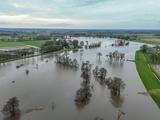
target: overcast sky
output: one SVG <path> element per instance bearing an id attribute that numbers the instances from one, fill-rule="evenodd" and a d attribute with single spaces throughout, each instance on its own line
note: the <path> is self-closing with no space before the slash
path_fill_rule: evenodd
<path id="1" fill-rule="evenodd" d="M 12 27 L 20 28 L 18 27 L 25 28 L 23 27 L 32 28 L 78 28 L 101 29 L 160 29 L 160 0 L 0 0 L 0 27 Z"/>

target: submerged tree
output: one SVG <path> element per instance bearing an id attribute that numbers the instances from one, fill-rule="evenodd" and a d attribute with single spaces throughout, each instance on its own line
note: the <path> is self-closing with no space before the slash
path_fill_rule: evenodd
<path id="1" fill-rule="evenodd" d="M 87 103 L 90 99 L 91 96 L 90 87 L 89 85 L 85 85 L 77 91 L 75 101 L 78 103 Z"/>
<path id="2" fill-rule="evenodd" d="M 7 116 L 10 117 L 14 117 L 20 114 L 19 104 L 19 100 L 15 97 L 11 98 L 10 98 L 4 106 L 2 110 L 2 113 Z"/>
<path id="3" fill-rule="evenodd" d="M 97 65 L 93 71 L 93 74 L 96 79 L 100 79 L 102 81 L 103 80 L 104 81 L 107 74 L 107 70 L 104 68 L 100 68 L 100 70 L 98 66 Z"/>
<path id="4" fill-rule="evenodd" d="M 97 65 L 93 71 L 94 78 L 95 77 L 97 77 L 99 73 L 99 67 Z"/>
<path id="5" fill-rule="evenodd" d="M 89 80 L 91 73 L 91 65 L 89 61 L 85 61 L 87 62 L 83 62 L 81 66 L 81 70 L 82 72 L 81 76 L 85 81 L 89 81 Z"/>
<path id="6" fill-rule="evenodd" d="M 125 53 L 118 52 L 117 50 L 113 52 L 109 52 L 109 53 L 110 54 L 106 55 L 112 63 L 113 59 L 115 61 L 121 61 L 119 62 L 124 61 L 125 55 Z"/>
<path id="7" fill-rule="evenodd" d="M 27 69 L 25 71 L 27 76 L 29 74 L 29 70 Z"/>
<path id="8" fill-rule="evenodd" d="M 91 43 L 89 46 L 89 48 L 94 48 L 101 47 L 101 42 L 97 42 L 95 43 Z"/>
<path id="9" fill-rule="evenodd" d="M 82 73 L 81 76 L 83 79 L 83 83 L 82 81 L 81 87 L 76 93 L 75 100 L 76 104 L 78 107 L 82 107 L 89 103 L 90 99 L 92 95 L 90 89 L 90 81 L 91 69 L 91 65 L 89 61 L 85 61 L 87 62 L 83 62 L 81 68 Z"/>
<path id="10" fill-rule="evenodd" d="M 101 68 L 100 71 L 100 76 L 98 76 L 102 79 L 106 79 L 105 78 L 107 74 L 107 70 L 105 68 Z"/>
<path id="11" fill-rule="evenodd" d="M 86 41 L 86 42 L 87 47 L 89 42 L 87 41 Z"/>
<path id="12" fill-rule="evenodd" d="M 98 52 L 97 55 L 99 59 L 100 62 L 100 56 L 101 58 L 102 54 L 101 52 Z"/>
<path id="13" fill-rule="evenodd" d="M 75 59 L 72 60 L 68 55 L 67 57 L 64 53 L 64 55 L 56 55 L 56 63 L 69 67 L 78 68 L 79 66 L 78 61 Z"/>
<path id="14" fill-rule="evenodd" d="M 128 46 L 129 44 L 129 42 L 125 42 L 127 41 L 120 39 L 115 40 L 115 43 L 112 44 L 112 46 Z"/>
<path id="15" fill-rule="evenodd" d="M 120 96 L 121 94 L 121 89 L 122 91 L 125 87 L 125 84 L 120 78 L 116 77 L 114 77 L 113 81 L 112 79 L 108 86 L 111 91 L 111 95 L 114 96 Z"/>
<path id="16" fill-rule="evenodd" d="M 82 40 L 80 43 L 81 48 L 82 47 L 84 46 L 84 42 Z"/>
<path id="17" fill-rule="evenodd" d="M 74 48 L 78 48 L 78 44 L 79 44 L 78 40 L 73 40 L 73 44 Z"/>

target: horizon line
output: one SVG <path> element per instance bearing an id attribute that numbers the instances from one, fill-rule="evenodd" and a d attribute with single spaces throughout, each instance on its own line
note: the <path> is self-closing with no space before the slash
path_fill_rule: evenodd
<path id="1" fill-rule="evenodd" d="M 37 27 L 39 28 L 33 27 L 34 28 L 28 27 L 0 27 L 0 29 L 35 29 L 50 30 L 155 30 L 159 31 L 160 29 L 159 27 L 159 29 L 155 28 L 151 29 L 143 28 L 49 28 Z"/>

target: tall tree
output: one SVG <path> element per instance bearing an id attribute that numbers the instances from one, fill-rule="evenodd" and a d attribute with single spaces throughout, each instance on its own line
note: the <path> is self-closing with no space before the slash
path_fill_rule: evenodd
<path id="1" fill-rule="evenodd" d="M 78 48 L 78 42 L 79 44 L 78 40 L 73 40 L 73 44 L 74 48 Z"/>
<path id="2" fill-rule="evenodd" d="M 99 62 L 100 60 L 100 56 L 101 58 L 102 54 L 101 52 L 98 52 L 97 55 L 99 58 Z"/>

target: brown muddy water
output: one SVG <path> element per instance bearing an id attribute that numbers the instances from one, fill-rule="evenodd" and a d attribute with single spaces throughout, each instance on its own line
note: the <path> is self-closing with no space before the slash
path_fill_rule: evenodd
<path id="1" fill-rule="evenodd" d="M 94 85 L 94 89 L 91 90 L 92 94 L 90 101 L 85 107 L 79 108 L 75 105 L 75 98 L 76 92 L 81 86 L 82 78 L 80 77 L 81 73 L 80 69 L 77 70 L 69 68 L 64 67 L 56 64 L 54 55 L 52 54 L 11 62 L 5 64 L 0 66 L 0 109 L 2 109 L 7 100 L 12 97 L 16 96 L 20 101 L 20 108 L 22 112 L 21 117 L 15 120 L 93 120 L 97 117 L 102 118 L 105 120 L 117 120 L 118 113 L 119 110 L 125 113 L 121 118 L 121 120 L 160 120 L 160 110 L 151 98 L 152 97 L 139 94 L 137 93 L 146 91 L 142 83 L 136 70 L 136 67 L 134 62 L 125 61 L 123 64 L 118 63 L 110 64 L 105 55 L 110 52 L 117 50 L 126 54 L 126 59 L 133 60 L 134 58 L 135 52 L 141 44 L 132 42 L 129 47 L 111 47 L 110 45 L 114 40 L 107 38 L 87 38 L 81 37 L 75 39 L 82 40 L 91 42 L 96 41 L 102 41 L 102 47 L 93 49 L 84 50 L 83 53 L 77 52 L 75 53 L 69 52 L 72 58 L 77 58 L 80 64 L 84 61 L 89 60 L 92 64 L 92 70 L 97 65 L 102 66 L 106 68 L 108 72 L 107 77 L 114 77 L 114 76 L 122 78 L 126 85 L 125 89 L 122 93 L 121 99 L 111 98 L 110 96 L 110 92 L 106 86 L 99 84 L 92 76 L 91 80 L 91 84 Z M 96 53 L 101 51 L 103 55 L 99 63 Z M 24 64 L 24 66 L 18 69 L 15 67 L 20 64 Z M 3 115 L 0 113 L 0 120 L 5 120 Z M 30 70 L 27 76 L 26 74 L 26 69 Z"/>

